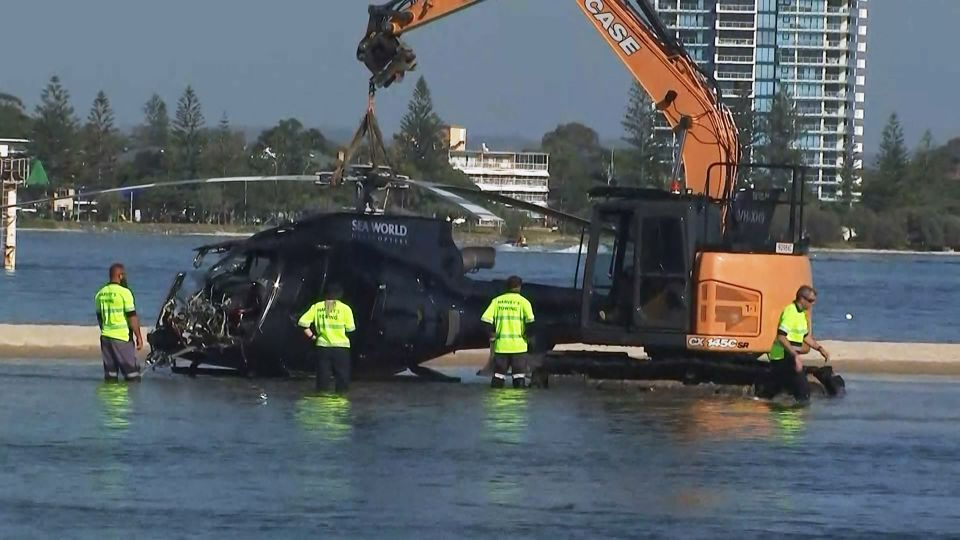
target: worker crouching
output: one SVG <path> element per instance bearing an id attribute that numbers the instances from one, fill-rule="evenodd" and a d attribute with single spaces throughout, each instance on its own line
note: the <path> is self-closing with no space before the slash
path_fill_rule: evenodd
<path id="1" fill-rule="evenodd" d="M 808 402 L 810 395 L 810 390 L 803 364 L 799 356 L 816 349 L 823 357 L 826 363 L 830 360 L 830 353 L 813 338 L 809 330 L 807 315 L 816 301 L 816 292 L 811 286 L 803 285 L 797 291 L 794 301 L 786 306 L 780 316 L 777 336 L 768 355 L 772 369 L 772 384 L 765 397 L 771 398 L 783 390 L 789 391 L 798 402 Z"/>
<path id="2" fill-rule="evenodd" d="M 352 309 L 340 299 L 342 295 L 342 289 L 339 285 L 333 284 L 327 288 L 322 301 L 315 303 L 300 317 L 298 323 L 308 338 L 314 341 L 315 346 L 312 353 L 316 368 L 316 388 L 320 391 L 329 390 L 331 377 L 334 379 L 335 392 L 344 392 L 348 389 L 351 377 L 351 366 L 350 343 L 347 333 L 355 331 L 355 324 Z"/>
<path id="3" fill-rule="evenodd" d="M 527 386 L 527 366 L 526 355 L 528 351 L 527 328 L 535 320 L 531 303 L 520 294 L 522 280 L 517 276 L 511 276 L 507 281 L 507 292 L 493 299 L 482 315 L 481 320 L 490 326 L 491 349 L 494 361 L 494 373 L 490 385 L 495 388 L 504 388 L 509 368 L 514 388 L 523 388 Z"/>

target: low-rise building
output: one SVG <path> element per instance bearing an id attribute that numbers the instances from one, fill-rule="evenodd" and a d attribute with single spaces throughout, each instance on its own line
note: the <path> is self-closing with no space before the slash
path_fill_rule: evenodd
<path id="1" fill-rule="evenodd" d="M 549 154 L 541 152 L 493 151 L 482 143 L 479 149 L 467 150 L 467 142 L 466 129 L 458 126 L 451 126 L 448 130 L 449 154 L 449 163 L 456 169 L 464 173 L 483 191 L 490 192 L 546 207 L 550 189 Z M 527 213 L 536 219 L 542 219 L 542 216 Z M 484 223 L 482 219 L 479 225 L 495 225 L 495 223 Z"/>

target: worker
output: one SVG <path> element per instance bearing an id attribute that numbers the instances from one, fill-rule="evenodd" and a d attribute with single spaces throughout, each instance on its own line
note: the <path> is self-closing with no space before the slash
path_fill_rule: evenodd
<path id="1" fill-rule="evenodd" d="M 316 368 L 316 389 L 322 391 L 328 390 L 331 376 L 335 383 L 335 391 L 339 393 L 347 391 L 351 377 L 351 366 L 350 343 L 347 333 L 356 331 L 352 309 L 345 303 L 341 301 L 343 290 L 339 284 L 330 284 L 327 288 L 322 300 L 313 305 L 303 313 L 298 322 L 307 337 L 314 341 L 315 347 L 312 353 Z"/>
<path id="2" fill-rule="evenodd" d="M 136 353 L 143 349 L 143 340 L 132 293 L 127 284 L 125 268 L 121 263 L 114 263 L 108 268 L 109 282 L 98 290 L 95 296 L 95 305 L 100 334 L 100 342 L 105 381 L 118 381 L 121 371 L 126 381 L 140 381 L 141 373 Z"/>
<path id="3" fill-rule="evenodd" d="M 506 282 L 507 292 L 493 299 L 482 315 L 481 321 L 490 325 L 490 340 L 494 363 L 494 372 L 491 382 L 492 387 L 501 388 L 505 385 L 508 367 L 510 369 L 514 388 L 526 388 L 526 354 L 528 350 L 527 325 L 534 323 L 534 313 L 530 302 L 520 294 L 522 279 L 517 276 L 510 276 Z"/>
<path id="4" fill-rule="evenodd" d="M 769 397 L 773 397 L 786 387 L 800 403 L 809 400 L 810 391 L 803 365 L 800 356 L 807 353 L 812 349 L 818 351 L 827 363 L 830 359 L 830 353 L 815 340 L 809 331 L 807 313 L 813 306 L 816 300 L 816 291 L 808 285 L 803 285 L 798 289 L 794 300 L 784 308 L 779 320 L 777 336 L 768 355 L 773 369 L 773 385 L 768 389 Z"/>

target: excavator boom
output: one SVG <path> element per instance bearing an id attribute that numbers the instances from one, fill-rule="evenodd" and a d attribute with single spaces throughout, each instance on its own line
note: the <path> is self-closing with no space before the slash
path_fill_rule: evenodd
<path id="1" fill-rule="evenodd" d="M 740 150 L 737 128 L 731 113 L 721 102 L 715 86 L 683 49 L 664 29 L 646 0 L 639 0 L 640 12 L 627 0 L 573 0 L 648 95 L 681 140 L 681 153 L 687 191 L 717 199 L 727 199 L 733 190 Z M 394 0 L 385 4 L 372 6 L 366 35 L 358 48 L 358 58 L 372 71 L 371 88 L 388 87 L 416 67 L 416 55 L 399 39 L 404 33 L 487 0 Z"/>

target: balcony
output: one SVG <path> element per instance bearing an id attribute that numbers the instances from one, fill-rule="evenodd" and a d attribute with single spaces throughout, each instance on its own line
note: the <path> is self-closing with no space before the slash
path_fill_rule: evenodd
<path id="1" fill-rule="evenodd" d="M 753 64 L 755 58 L 751 55 L 733 55 L 717 54 L 715 57 L 715 63 L 723 63 L 746 64 Z"/>
<path id="2" fill-rule="evenodd" d="M 847 45 L 846 41 L 842 40 L 827 40 L 824 48 L 833 49 L 846 49 Z"/>
<path id="3" fill-rule="evenodd" d="M 716 7 L 718 13 L 733 13 L 756 12 L 755 4 L 718 3 Z"/>
<path id="4" fill-rule="evenodd" d="M 718 37 L 715 42 L 715 45 L 720 46 L 746 46 L 753 47 L 755 39 L 751 38 L 720 38 Z"/>
<path id="5" fill-rule="evenodd" d="M 716 25 L 716 29 L 729 29 L 752 30 L 756 29 L 756 25 L 755 21 L 731 21 L 717 20 Z"/>
<path id="6" fill-rule="evenodd" d="M 750 80 L 753 78 L 753 74 L 750 72 L 726 72 L 716 71 L 716 78 L 719 80 Z"/>

